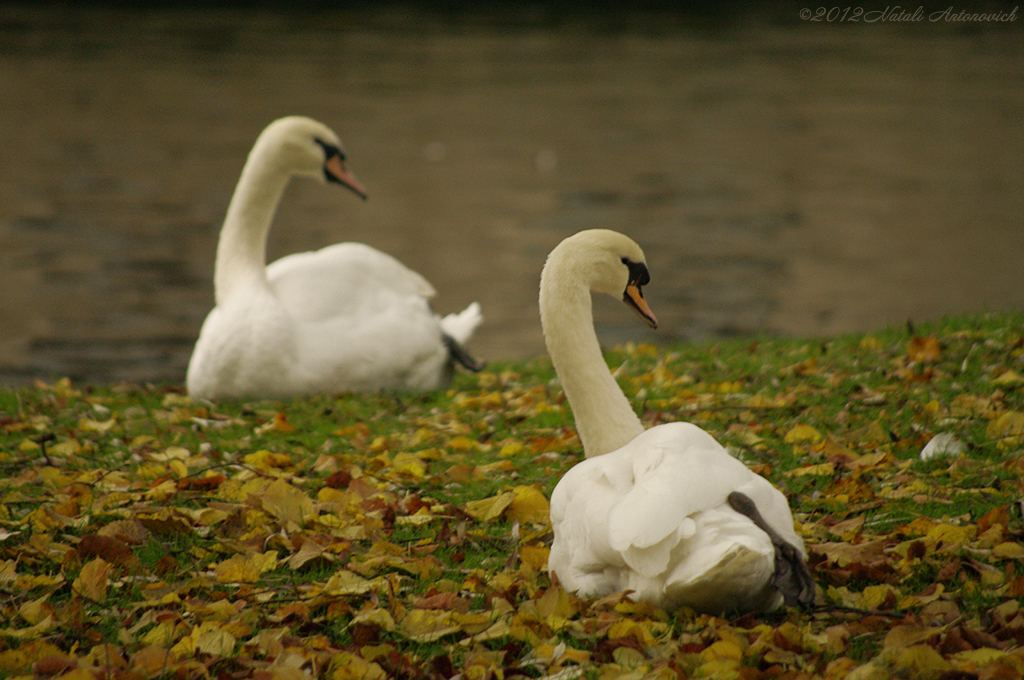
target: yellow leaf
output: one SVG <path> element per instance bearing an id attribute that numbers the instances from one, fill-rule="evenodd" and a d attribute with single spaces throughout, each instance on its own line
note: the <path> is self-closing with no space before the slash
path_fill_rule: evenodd
<path id="1" fill-rule="evenodd" d="M 1015 542 L 1003 542 L 993 548 L 992 553 L 993 557 L 1008 559 L 1024 559 L 1024 546 Z"/>
<path id="2" fill-rule="evenodd" d="M 925 643 L 894 650 L 892 664 L 897 670 L 904 669 L 909 672 L 893 674 L 898 677 L 927 678 L 936 678 L 946 671 L 952 670 L 952 666 L 933 648 Z"/>
<path id="3" fill-rule="evenodd" d="M 83 566 L 79 575 L 72 584 L 73 591 L 96 602 L 103 602 L 106 597 L 107 584 L 110 565 L 101 558 L 97 557 Z"/>
<path id="4" fill-rule="evenodd" d="M 861 608 L 875 611 L 892 609 L 898 601 L 898 594 L 892 586 L 886 585 L 874 585 L 867 586 L 861 594 Z"/>
<path id="5" fill-rule="evenodd" d="M 657 640 L 653 634 L 651 629 L 650 622 L 641 622 L 628 619 L 620 619 L 613 624 L 607 631 L 607 636 L 609 639 L 622 638 L 632 638 L 638 642 L 642 648 L 649 648 L 657 645 Z"/>
<path id="6" fill-rule="evenodd" d="M 292 466 L 290 457 L 286 454 L 277 453 L 273 453 L 267 450 L 260 450 L 248 455 L 243 456 L 243 461 L 247 464 L 264 471 L 287 468 Z"/>
<path id="7" fill-rule="evenodd" d="M 63 457 L 77 454 L 83 449 L 76 439 L 67 439 L 69 440 L 62 441 L 48 447 L 48 454 Z"/>
<path id="8" fill-rule="evenodd" d="M 258 581 L 261 574 L 277 567 L 277 550 L 262 553 L 257 553 L 249 556 L 237 555 L 213 566 L 218 582 L 225 583 L 254 583 Z"/>
<path id="9" fill-rule="evenodd" d="M 293 531 L 302 527 L 305 516 L 313 513 L 313 503 L 307 494 L 282 479 L 277 479 L 266 489 L 261 498 L 264 509 L 284 524 L 286 530 Z"/>
<path id="10" fill-rule="evenodd" d="M 957 661 L 965 662 L 977 668 L 996 662 L 1008 656 L 1006 652 L 998 649 L 990 648 L 986 647 L 958 652 L 951 657 Z"/>
<path id="11" fill-rule="evenodd" d="M 416 478 L 421 478 L 425 476 L 427 469 L 426 464 L 417 456 L 406 452 L 402 452 L 395 455 L 391 468 L 400 473 Z"/>
<path id="12" fill-rule="evenodd" d="M 514 496 L 505 514 L 509 521 L 544 523 L 549 522 L 550 505 L 545 496 L 536 487 L 520 485 L 513 490 Z"/>
<path id="13" fill-rule="evenodd" d="M 1012 369 L 1008 369 L 992 381 L 994 384 L 1015 384 L 1024 382 L 1024 376 L 1022 376 Z"/>
<path id="14" fill-rule="evenodd" d="M 10 649 L 0 652 L 0 671 L 7 675 L 15 675 L 19 669 L 28 669 L 32 664 L 32 659 L 27 651 L 17 648 L 15 649 Z"/>
<path id="15" fill-rule="evenodd" d="M 944 549 L 948 550 L 967 543 L 977 534 L 977 526 L 958 526 L 946 523 L 940 523 L 927 532 L 927 536 L 935 540 L 937 545 L 937 549 Z"/>
<path id="16" fill-rule="evenodd" d="M 909 523 L 900 528 L 900 533 L 908 536 L 915 535 L 926 535 L 936 527 L 938 526 L 938 523 L 931 519 L 926 517 L 917 517 Z"/>
<path id="17" fill-rule="evenodd" d="M 799 424 L 792 428 L 785 436 L 784 441 L 788 443 L 808 442 L 817 443 L 824 439 L 820 432 L 812 426 L 804 424 Z"/>
<path id="18" fill-rule="evenodd" d="M 448 447 L 456 451 L 469 451 L 478 448 L 478 442 L 463 435 L 459 435 L 452 438 L 448 443 Z"/>
<path id="19" fill-rule="evenodd" d="M 719 660 L 728 660 L 741 661 L 743 657 L 743 650 L 735 641 L 718 640 L 701 652 L 701 659 L 705 662 Z"/>
<path id="20" fill-rule="evenodd" d="M 335 554 L 325 551 L 324 546 L 307 537 L 303 542 L 298 552 L 286 560 L 289 566 L 293 569 L 298 569 L 307 563 L 315 559 L 320 558 L 333 562 L 336 558 Z"/>
<path id="21" fill-rule="evenodd" d="M 53 628 L 55 624 L 55 620 L 53 616 L 49 616 L 35 625 L 25 628 L 16 628 L 0 629 L 0 636 L 10 638 L 22 640 L 36 640 Z"/>
<path id="22" fill-rule="evenodd" d="M 1024 413 L 1012 411 L 1007 411 L 990 421 L 986 429 L 986 436 L 991 439 L 999 439 L 998 446 L 1005 448 L 1017 444 L 1024 436 Z"/>
<path id="23" fill-rule="evenodd" d="M 526 566 L 531 574 L 537 573 L 544 569 L 547 564 L 550 552 L 550 549 L 544 546 L 528 545 L 521 548 L 520 553 L 520 560 L 523 565 Z"/>
<path id="24" fill-rule="evenodd" d="M 169 462 L 168 466 L 173 473 L 180 479 L 184 478 L 188 476 L 188 469 L 184 462 L 176 459 Z"/>
<path id="25" fill-rule="evenodd" d="M 195 651 L 219 657 L 232 656 L 236 645 L 236 638 L 230 633 L 223 629 L 220 622 L 208 621 L 199 625 L 191 634 Z"/>
<path id="26" fill-rule="evenodd" d="M 141 640 L 144 644 L 161 648 L 166 648 L 170 647 L 177 637 L 179 626 L 172 620 L 165 620 L 160 622 L 142 636 Z"/>
<path id="27" fill-rule="evenodd" d="M 560 587 L 552 586 L 546 590 L 541 597 L 536 600 L 536 608 L 539 615 L 552 629 L 559 629 L 577 613 L 578 609 L 574 602 L 566 591 Z"/>
<path id="28" fill-rule="evenodd" d="M 105 432 L 111 429 L 115 423 L 114 417 L 106 421 L 97 421 L 87 418 L 81 418 L 78 422 L 78 429 L 79 429 L 85 432 Z"/>
<path id="29" fill-rule="evenodd" d="M 459 631 L 461 627 L 453 621 L 451 612 L 438 610 L 411 609 L 402 620 L 401 629 L 407 637 L 416 642 L 433 642 L 445 636 Z"/>
<path id="30" fill-rule="evenodd" d="M 156 453 L 156 452 L 148 454 L 148 457 L 155 461 L 164 462 L 172 460 L 188 460 L 191 456 L 191 452 L 186 448 L 179 446 L 171 446 L 162 452 Z"/>
<path id="31" fill-rule="evenodd" d="M 27 602 L 21 605 L 18 610 L 19 615 L 31 625 L 35 625 L 47 618 L 55 614 L 53 607 L 45 602 L 50 595 L 45 595 L 38 599 Z"/>
<path id="32" fill-rule="evenodd" d="M 390 632 L 394 631 L 396 627 L 395 621 L 391 615 L 386 609 L 376 608 L 371 608 L 360 612 L 352 619 L 351 624 L 363 623 L 375 625 L 385 631 Z"/>
<path id="33" fill-rule="evenodd" d="M 703 663 L 696 669 L 695 677 L 706 678 L 719 678 L 731 680 L 741 678 L 740 669 L 741 667 L 740 662 L 730 659 L 717 659 Z M 627 674 L 615 674 L 615 680 L 641 680 L 643 674 L 637 671 Z M 605 676 L 602 676 L 601 680 L 605 680 Z"/>
<path id="34" fill-rule="evenodd" d="M 933 637 L 937 637 L 944 632 L 943 628 L 932 626 L 910 625 L 896 625 L 886 634 L 883 646 L 885 648 L 902 648 L 925 642 Z"/>
<path id="35" fill-rule="evenodd" d="M 505 443 L 499 451 L 499 455 L 503 457 L 513 457 L 520 454 L 525 450 L 525 445 L 521 442 L 515 441 L 513 442 Z"/>
<path id="36" fill-rule="evenodd" d="M 387 674 L 377 663 L 367 661 L 360 656 L 349 652 L 340 652 L 331 658 L 330 680 L 387 680 Z"/>
<path id="37" fill-rule="evenodd" d="M 815 465 L 808 465 L 785 472 L 786 476 L 832 476 L 835 472 L 835 468 L 833 463 L 829 462 Z"/>
<path id="38" fill-rule="evenodd" d="M 341 595 L 361 594 L 371 591 L 373 586 L 372 582 L 346 569 L 342 569 L 334 573 L 328 580 L 324 587 L 325 594 L 334 596 Z"/>
<path id="39" fill-rule="evenodd" d="M 475 501 L 471 501 L 467 503 L 465 508 L 466 512 L 476 519 L 483 521 L 490 521 L 501 516 L 507 507 L 515 500 L 516 496 L 514 492 L 506 492 L 497 496 Z"/>

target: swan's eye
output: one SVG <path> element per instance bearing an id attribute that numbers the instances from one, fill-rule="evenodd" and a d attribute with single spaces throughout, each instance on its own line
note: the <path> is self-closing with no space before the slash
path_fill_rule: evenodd
<path id="1" fill-rule="evenodd" d="M 346 160 L 346 154 L 337 146 L 323 141 L 318 138 L 314 138 L 315 143 L 321 147 L 325 154 L 325 160 L 328 160 L 336 155 L 342 161 Z"/>
<path id="2" fill-rule="evenodd" d="M 634 262 L 623 256 L 622 261 L 629 269 L 629 281 L 639 286 L 647 285 L 650 280 L 650 275 L 644 262 Z"/>

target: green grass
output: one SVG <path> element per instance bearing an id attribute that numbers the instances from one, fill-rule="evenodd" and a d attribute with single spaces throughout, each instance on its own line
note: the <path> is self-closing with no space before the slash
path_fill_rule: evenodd
<path id="1" fill-rule="evenodd" d="M 14 653 L 30 643 L 18 633 L 34 621 L 27 604 L 42 597 L 57 619 L 37 640 L 70 655 L 103 641 L 118 645 L 129 658 L 141 647 L 118 632 L 158 606 L 145 598 L 155 583 L 176 591 L 181 601 L 159 604 L 189 629 L 203 621 L 202 605 L 224 599 L 242 605 L 251 634 L 238 640 L 235 655 L 246 656 L 250 637 L 262 629 L 287 628 L 297 641 L 324 635 L 329 646 L 359 654 L 367 639 L 398 654 L 372 662 L 391 673 L 419 678 L 409 669 L 477 663 L 473 654 L 507 650 L 506 672 L 535 677 L 557 668 L 525 664 L 535 645 L 562 643 L 592 653 L 582 677 L 605 677 L 614 667 L 608 617 L 668 622 L 677 653 L 644 652 L 648 670 L 676 668 L 695 673 L 714 637 L 704 616 L 596 609 L 574 599 L 568 625 L 556 630 L 532 612 L 550 585 L 547 575 L 522 563 L 519 551 L 538 550 L 551 542 L 544 520 L 513 526 L 506 513 L 485 521 L 467 514 L 470 504 L 528 485 L 549 494 L 563 473 L 583 457 L 568 408 L 546 357 L 528 362 L 497 362 L 480 375 L 459 374 L 450 390 L 432 395 L 327 395 L 291 400 L 191 403 L 177 386 L 51 384 L 0 391 L 0 528 L 10 535 L 0 542 L 0 560 L 19 576 L 0 583 L 0 672 L 23 673 L 27 667 Z M 826 594 L 824 612 L 808 615 L 783 612 L 735 621 L 739 629 L 785 631 L 792 621 L 821 636 L 829 626 L 852 626 L 843 651 L 803 648 L 804 665 L 846 657 L 861 664 L 879 656 L 887 630 L 902 616 L 914 620 L 925 605 L 912 599 L 948 570 L 943 598 L 958 605 L 965 620 L 987 625 L 987 612 L 1007 599 L 1005 588 L 1024 568 L 1020 560 L 991 555 L 995 544 L 1021 543 L 1024 527 L 1012 508 L 1024 494 L 1021 431 L 997 425 L 1006 414 L 1024 413 L 1024 346 L 1024 314 L 952 318 L 914 328 L 916 337 L 936 339 L 937 355 L 917 356 L 907 327 L 825 339 L 748 338 L 662 348 L 645 345 L 612 348 L 605 356 L 646 425 L 685 419 L 701 426 L 786 493 L 811 551 L 817 581 Z M 134 561 L 115 568 L 105 602 L 92 604 L 70 588 L 91 556 L 75 557 L 81 537 L 139 517 L 151 533 L 131 548 Z M 457 592 L 466 614 L 494 613 L 512 632 L 478 643 L 473 622 L 426 643 L 407 634 L 400 621 L 422 598 Z M 1007 525 L 980 544 L 980 532 L 951 551 L 929 549 L 909 567 L 897 553 L 913 540 L 932 545 L 920 517 L 942 525 L 975 527 L 986 512 L 1009 508 Z M 856 629 L 831 589 L 844 587 L 851 597 L 882 583 L 895 588 L 907 604 L 882 612 L 877 630 Z M 267 483 L 282 479 L 318 509 L 315 520 L 288 528 L 265 496 Z M 216 567 L 230 557 L 274 549 L 282 560 L 252 583 L 218 582 Z M 862 567 L 831 563 L 815 550 L 843 541 L 886 541 L 884 564 Z M 308 596 L 345 566 L 364 571 L 372 589 L 340 596 Z M 967 446 L 960 457 L 920 461 L 921 447 L 939 432 L 950 432 Z M 285 562 L 307 538 L 329 546 L 333 560 L 316 559 L 295 570 Z M 388 610 L 396 629 L 353 625 L 360 613 Z M 864 525 L 852 540 L 829 533 L 835 524 L 864 517 Z M 219 488 L 181 486 L 215 473 L 227 478 Z M 423 507 L 433 516 L 422 524 L 404 519 Z M 210 508 L 225 513 L 205 524 L 197 518 Z M 308 607 L 301 614 L 284 608 L 296 602 Z M 218 660 L 227 673 L 242 669 Z M 339 473 L 362 481 L 352 487 Z M 336 497 L 343 504 L 316 506 Z"/>

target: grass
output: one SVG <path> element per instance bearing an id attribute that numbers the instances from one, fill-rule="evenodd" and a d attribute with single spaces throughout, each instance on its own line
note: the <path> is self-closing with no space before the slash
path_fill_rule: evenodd
<path id="1" fill-rule="evenodd" d="M 549 528 L 532 486 L 547 498 L 563 472 L 583 457 L 569 411 L 547 359 L 493 365 L 481 375 L 460 374 L 449 391 L 428 395 L 335 395 L 276 401 L 191 403 L 176 385 L 77 386 L 64 381 L 0 391 L 0 595 L 0 672 L 26 676 L 46 656 L 72 659 L 81 667 L 110 670 L 112 649 L 125 666 L 178 677 L 202 676 L 196 664 L 240 678 L 288 662 L 321 677 L 350 677 L 330 660 L 344 659 L 366 677 L 439 677 L 447 669 L 472 677 L 536 677 L 576 669 L 588 678 L 630 673 L 663 677 L 696 672 L 748 678 L 800 672 L 835 678 L 860 664 L 867 670 L 920 668 L 887 640 L 904 626 L 935 626 L 929 670 L 967 669 L 957 653 L 999 642 L 990 662 L 1024 669 L 1015 639 L 1024 642 L 1024 614 L 991 614 L 1024 593 L 1024 529 L 1020 515 L 1024 397 L 1024 315 L 984 315 L 874 333 L 821 339 L 747 338 L 693 346 L 627 346 L 607 351 L 607 360 L 646 425 L 686 419 L 703 427 L 788 495 L 823 595 L 821 610 L 719 619 L 619 602 L 584 602 L 552 588 L 544 567 Z M 921 447 L 942 431 L 966 445 L 957 457 L 920 461 Z M 871 546 L 875 542 L 885 550 L 837 558 L 835 546 Z M 165 649 L 161 668 L 145 666 L 150 647 Z M 98 559 L 111 566 L 108 575 L 88 585 Z M 266 569 L 248 561 L 273 553 Z M 87 548 L 97 535 L 118 541 Z"/>

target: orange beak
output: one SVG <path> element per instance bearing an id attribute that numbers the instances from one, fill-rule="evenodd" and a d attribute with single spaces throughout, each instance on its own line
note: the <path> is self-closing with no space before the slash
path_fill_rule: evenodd
<path id="1" fill-rule="evenodd" d="M 368 197 L 366 191 L 353 174 L 348 171 L 340 157 L 333 155 L 327 159 L 324 166 L 324 170 L 328 180 L 336 182 L 348 188 L 365 200 Z"/>
<path id="2" fill-rule="evenodd" d="M 657 328 L 657 320 L 644 299 L 641 287 L 637 283 L 631 282 L 627 285 L 622 299 L 639 314 L 647 323 L 652 328 Z"/>

